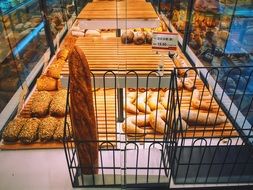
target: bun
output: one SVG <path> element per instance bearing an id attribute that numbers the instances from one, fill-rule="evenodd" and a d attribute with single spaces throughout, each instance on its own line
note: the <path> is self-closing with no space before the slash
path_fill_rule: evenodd
<path id="1" fill-rule="evenodd" d="M 67 60 L 69 52 L 69 50 L 65 49 L 61 49 L 57 54 L 57 59 L 61 59 L 65 61 L 66 60 Z"/>
<path id="2" fill-rule="evenodd" d="M 206 113 L 193 110 L 181 110 L 181 115 L 182 119 L 186 121 L 187 123 L 191 125 L 191 124 L 196 125 L 218 125 L 226 122 L 226 118 L 227 117 L 218 115 L 215 113 Z"/>
<path id="3" fill-rule="evenodd" d="M 133 42 L 134 34 L 132 31 L 128 30 L 124 32 L 121 36 L 121 42 L 124 44 L 128 44 Z"/>
<path id="4" fill-rule="evenodd" d="M 47 71 L 47 76 L 48 76 L 58 79 L 60 78 L 61 71 L 63 66 L 65 62 L 64 60 L 59 59 L 57 60 L 50 65 Z"/>
<path id="5" fill-rule="evenodd" d="M 150 109 L 149 105 L 146 104 L 146 100 L 149 98 L 150 94 L 150 92 L 145 92 L 147 93 L 143 92 L 145 93 L 140 94 L 137 99 L 137 102 L 135 103 L 139 111 L 145 113 L 151 113 L 151 109 Z"/>
<path id="6" fill-rule="evenodd" d="M 56 78 L 49 77 L 45 75 L 40 76 L 37 80 L 36 85 L 37 83 L 37 90 L 42 91 L 52 91 L 57 90 L 59 89 L 61 85 L 60 84 L 60 80 L 58 79 L 54 79 Z"/>
<path id="7" fill-rule="evenodd" d="M 65 116 L 66 109 L 67 95 L 67 90 L 65 89 L 63 89 L 59 91 L 54 95 L 52 102 L 51 102 L 49 111 L 50 115 L 55 116 L 61 117 Z"/>
<path id="8" fill-rule="evenodd" d="M 146 37 L 145 36 L 144 32 L 138 31 L 140 32 L 136 32 L 133 39 L 134 44 L 139 45 L 146 43 L 145 42 Z"/>
<path id="9" fill-rule="evenodd" d="M 143 126 L 148 125 L 149 121 L 149 116 L 147 115 L 140 115 L 136 116 L 128 117 L 124 123 L 123 122 L 122 128 L 124 132 L 130 136 L 143 136 L 145 135 L 144 131 L 145 130 L 139 127 L 145 127 Z"/>
<path id="10" fill-rule="evenodd" d="M 146 35 L 146 43 L 151 44 L 152 44 L 152 40 L 153 34 L 152 32 L 147 32 Z"/>

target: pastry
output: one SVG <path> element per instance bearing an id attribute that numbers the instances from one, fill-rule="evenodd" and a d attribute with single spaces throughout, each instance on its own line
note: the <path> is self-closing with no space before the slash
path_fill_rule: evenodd
<path id="1" fill-rule="evenodd" d="M 58 79 L 54 79 L 56 78 L 49 77 L 45 75 L 40 76 L 37 80 L 36 85 L 37 83 L 37 90 L 42 91 L 51 91 L 58 90 L 61 85 L 60 84 L 60 80 Z"/>
<path id="2" fill-rule="evenodd" d="M 131 30 L 128 30 L 124 32 L 121 36 L 121 42 L 124 44 L 128 44 L 133 42 L 134 34 Z"/>
<path id="3" fill-rule="evenodd" d="M 86 58 L 83 52 L 79 47 L 75 46 L 69 58 L 70 87 L 70 114 L 73 131 L 74 138 L 76 143 L 78 159 L 82 174 L 98 174 L 98 138 L 97 127 L 96 123 L 93 103 L 92 90 L 90 72 L 89 66 Z M 79 143 L 83 140 L 87 141 L 84 143 Z"/>
<path id="4" fill-rule="evenodd" d="M 56 55 L 57 59 L 61 59 L 65 61 L 67 60 L 69 52 L 70 51 L 66 49 L 62 49 L 57 53 L 57 57 Z"/>
<path id="5" fill-rule="evenodd" d="M 49 110 L 49 106 L 52 100 L 52 97 L 50 93 L 46 91 L 40 91 L 36 93 L 35 93 L 34 97 L 33 97 L 30 109 L 31 115 L 37 117 L 43 117 L 47 115 Z"/>
<path id="6" fill-rule="evenodd" d="M 66 111 L 67 94 L 67 90 L 65 89 L 61 89 L 63 90 L 59 90 L 54 96 L 50 105 L 50 107 L 49 111 L 50 115 L 54 116 L 63 117 L 65 115 Z"/>
<path id="7" fill-rule="evenodd" d="M 31 118 L 27 120 L 22 129 L 19 135 L 19 137 L 18 137 L 21 142 L 27 144 L 31 143 L 37 140 L 38 136 L 38 129 L 40 122 L 40 120 L 36 118 Z"/>
<path id="8" fill-rule="evenodd" d="M 215 113 L 208 113 L 192 110 L 181 110 L 181 115 L 182 119 L 186 121 L 188 125 L 218 125 L 226 122 L 226 118 L 225 116 L 221 116 Z"/>
<path id="9" fill-rule="evenodd" d="M 151 109 L 150 109 L 149 105 L 147 105 L 146 101 L 149 97 L 150 96 L 150 92 L 148 92 L 144 93 L 146 92 L 142 93 L 139 94 L 137 99 L 135 103 L 139 111 L 145 113 L 151 113 Z"/>
<path id="10" fill-rule="evenodd" d="M 149 115 L 137 115 L 139 116 L 134 116 L 128 117 L 124 123 L 123 122 L 122 128 L 125 133 L 130 136 L 143 136 L 145 135 L 144 131 L 145 133 L 144 129 L 143 129 L 139 127 L 144 127 L 144 126 L 149 124 Z"/>
<path id="11" fill-rule="evenodd" d="M 42 141 L 48 141 L 52 139 L 53 139 L 53 135 L 57 126 L 57 122 L 58 122 L 56 118 L 52 117 L 48 117 L 42 120 L 41 121 L 39 127 L 39 139 Z"/>
<path id="12" fill-rule="evenodd" d="M 18 136 L 23 127 L 26 122 L 26 119 L 24 118 L 15 118 L 15 119 L 9 122 L 7 126 L 4 130 L 2 134 L 2 137 L 5 142 L 14 142 L 18 140 Z"/>
<path id="13" fill-rule="evenodd" d="M 140 32 L 136 32 L 133 39 L 134 44 L 139 45 L 146 43 L 145 42 L 146 37 L 145 36 L 144 32 L 138 31 Z"/>

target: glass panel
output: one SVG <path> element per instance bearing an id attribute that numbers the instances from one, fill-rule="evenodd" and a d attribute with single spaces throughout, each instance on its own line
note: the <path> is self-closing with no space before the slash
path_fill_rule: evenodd
<path id="1" fill-rule="evenodd" d="M 172 18 L 171 20 L 172 24 L 182 37 L 185 31 L 186 24 L 187 18 L 187 14 L 188 0 L 175 0 L 174 2 L 173 9 Z"/>
<path id="2" fill-rule="evenodd" d="M 25 0 L 27 1 L 23 1 L 23 3 L 18 4 L 14 7 L 3 13 L 3 21 L 6 28 L 7 33 L 11 43 L 11 47 L 15 47 L 18 42 L 22 39 L 41 23 L 42 20 L 38 1 L 36 0 Z"/>
<path id="3" fill-rule="evenodd" d="M 21 70 L 21 65 L 19 65 L 12 59 L 10 46 L 9 45 L 6 34 L 4 30 L 4 26 L 2 22 L 2 17 L 0 17 L 0 42 L 1 40 L 0 47 L 0 114 L 4 108 L 7 104 L 13 95 L 16 91 L 20 83 L 19 82 L 18 72 Z"/>
<path id="4" fill-rule="evenodd" d="M 224 57 L 224 49 L 226 45 L 233 16 L 233 13 L 236 2 L 236 0 L 224 1 L 226 0 L 214 0 L 210 1 L 198 0 L 194 0 L 194 9 L 192 12 L 192 16 L 190 34 L 188 43 L 190 47 L 197 56 L 205 66 L 220 66 Z"/>
<path id="5" fill-rule="evenodd" d="M 61 32 L 64 27 L 67 20 L 67 16 L 66 9 L 61 6 L 62 5 L 61 0 L 46 0 L 47 11 L 47 15 L 49 22 L 51 30 L 54 39 L 58 33 Z"/>

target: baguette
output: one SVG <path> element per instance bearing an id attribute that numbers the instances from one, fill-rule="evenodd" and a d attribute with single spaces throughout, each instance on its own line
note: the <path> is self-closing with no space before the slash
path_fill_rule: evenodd
<path id="1" fill-rule="evenodd" d="M 144 129 L 140 128 L 141 127 L 145 127 L 143 126 L 148 125 L 149 121 L 149 115 L 138 115 L 137 117 L 135 116 L 128 117 L 124 123 L 123 122 L 122 128 L 124 132 L 130 136 L 139 136 L 137 137 L 145 136 Z"/>
<path id="2" fill-rule="evenodd" d="M 215 113 L 208 113 L 200 112 L 193 110 L 182 110 L 181 112 L 181 116 L 183 120 L 184 120 L 190 125 L 217 125 L 222 124 L 226 122 L 226 118 L 227 117 L 218 115 Z"/>
<path id="3" fill-rule="evenodd" d="M 181 67 L 185 67 L 188 65 L 184 65 L 186 64 L 181 60 L 183 59 L 180 59 L 178 55 L 174 55 L 172 59 L 176 67 L 177 69 L 178 67 L 178 75 L 181 77 L 186 77 L 187 70 Z"/>
<path id="4" fill-rule="evenodd" d="M 78 159 L 81 169 L 82 174 L 98 174 L 98 141 L 97 127 L 95 118 L 93 102 L 91 81 L 90 72 L 89 66 L 85 56 L 81 49 L 75 46 L 72 51 L 69 58 L 70 87 L 70 114 L 71 122 L 73 129 L 73 135 L 76 143 Z M 85 140 L 85 143 L 79 143 Z"/>

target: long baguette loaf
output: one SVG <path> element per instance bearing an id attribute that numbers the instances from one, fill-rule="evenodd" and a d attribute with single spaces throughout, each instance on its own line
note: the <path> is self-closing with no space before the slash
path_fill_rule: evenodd
<path id="1" fill-rule="evenodd" d="M 80 166 L 83 174 L 97 174 L 98 172 L 98 155 L 97 130 L 93 104 L 92 91 L 91 81 L 90 74 L 90 70 L 85 56 L 81 49 L 75 46 L 69 58 L 70 85 L 70 101 L 71 105 L 70 110 L 70 114 L 73 131 L 74 138 L 77 142 L 76 144 L 79 161 Z M 83 140 L 85 142 L 78 143 Z"/>
<path id="2" fill-rule="evenodd" d="M 218 125 L 226 122 L 226 118 L 227 117 L 218 115 L 215 113 L 209 113 L 199 112 L 195 110 L 182 110 L 181 112 L 181 116 L 183 120 L 185 120 L 188 124 L 203 125 Z"/>

